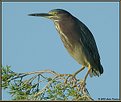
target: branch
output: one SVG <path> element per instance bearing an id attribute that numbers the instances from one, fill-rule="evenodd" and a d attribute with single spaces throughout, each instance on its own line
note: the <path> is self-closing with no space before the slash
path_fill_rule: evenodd
<path id="1" fill-rule="evenodd" d="M 74 73 L 76 74 L 61 74 L 52 70 L 42 70 L 33 72 L 19 73 L 14 72 L 10 70 L 10 68 L 6 67 L 8 68 L 3 68 L 2 77 L 2 84 L 3 88 L 9 88 L 10 91 L 9 92 L 14 98 L 16 100 L 26 99 L 27 100 L 34 100 L 32 99 L 38 100 L 36 99 L 43 100 L 93 100 L 90 95 L 86 87 L 86 84 L 83 88 L 82 85 L 82 81 L 76 78 L 76 76 L 80 71 L 80 70 Z"/>

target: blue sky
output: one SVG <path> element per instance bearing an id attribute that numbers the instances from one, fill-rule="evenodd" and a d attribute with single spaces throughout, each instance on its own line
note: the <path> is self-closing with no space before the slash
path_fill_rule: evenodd
<path id="1" fill-rule="evenodd" d="M 18 72 L 27 72 L 40 70 L 49 69 L 54 70 L 60 73 L 72 73 L 78 70 L 82 66 L 76 62 L 68 53 L 64 47 L 61 41 L 52 21 L 44 18 L 32 17 L 28 16 L 28 14 L 33 13 L 42 13 L 47 12 L 53 9 L 58 9 L 56 8 L 64 9 L 68 11 L 75 16 L 85 24 L 90 29 L 94 36 L 96 41 L 104 70 L 104 73 L 99 77 L 91 77 L 93 78 L 88 77 L 87 82 L 87 88 L 93 98 L 97 100 L 99 98 L 119 98 L 119 3 L 117 2 L 64 2 L 54 2 L 28 2 L 30 3 L 24 2 L 18 2 L 20 3 L 12 2 L 3 2 L 2 9 L 2 61 L 3 65 L 11 65 L 13 71 Z M 3 100 L 10 100 L 11 98 L 7 91 L 3 90 Z M 86 73 L 87 69 L 86 69 L 77 76 L 83 78 Z"/>

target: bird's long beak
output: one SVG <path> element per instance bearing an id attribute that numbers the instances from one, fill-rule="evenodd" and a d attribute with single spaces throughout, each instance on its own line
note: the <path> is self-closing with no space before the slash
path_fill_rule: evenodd
<path id="1" fill-rule="evenodd" d="M 50 18 L 54 16 L 52 14 L 44 13 L 35 13 L 33 14 L 29 14 L 29 16 L 33 16 L 42 17 Z"/>

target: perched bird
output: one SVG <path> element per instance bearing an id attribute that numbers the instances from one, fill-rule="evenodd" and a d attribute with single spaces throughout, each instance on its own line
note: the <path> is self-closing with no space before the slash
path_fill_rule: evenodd
<path id="1" fill-rule="evenodd" d="M 63 43 L 65 47 L 69 53 L 78 63 L 82 65 L 82 68 L 80 69 L 75 73 L 74 72 L 74 76 L 81 71 L 86 67 L 88 68 L 88 71 L 86 75 L 85 74 L 84 83 L 89 73 L 91 77 L 94 76 L 98 76 L 102 74 L 103 72 L 103 68 L 100 61 L 100 57 L 98 51 L 95 40 L 91 32 L 86 26 L 86 25 L 79 20 L 67 11 L 62 9 L 55 9 L 53 10 L 52 10 L 47 13 L 39 13 L 29 14 L 29 16 L 32 16 L 45 17 L 52 20 L 53 21 L 58 32 Z"/>

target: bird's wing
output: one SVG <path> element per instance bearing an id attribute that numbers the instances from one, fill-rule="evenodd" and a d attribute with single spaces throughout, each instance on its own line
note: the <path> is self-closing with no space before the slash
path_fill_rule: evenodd
<path id="1" fill-rule="evenodd" d="M 97 65 L 101 66 L 100 65 L 100 58 L 96 44 L 95 40 L 92 34 L 88 28 L 85 26 L 87 25 L 85 25 L 80 21 L 78 21 L 78 23 L 80 27 L 80 34 L 81 32 L 80 37 L 80 41 L 81 43 L 88 52 L 89 54 L 93 59 L 93 60 L 96 64 Z"/>

